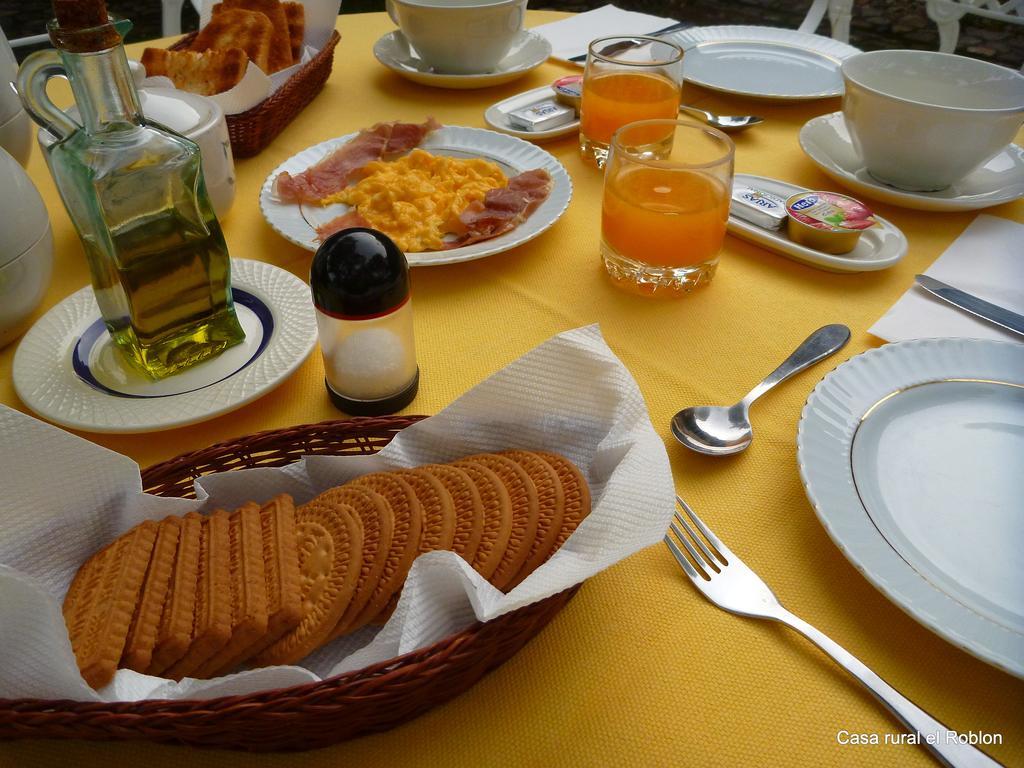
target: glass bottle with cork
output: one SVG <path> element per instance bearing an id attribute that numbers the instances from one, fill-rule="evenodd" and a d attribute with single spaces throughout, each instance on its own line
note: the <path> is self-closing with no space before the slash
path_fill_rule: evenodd
<path id="1" fill-rule="evenodd" d="M 97 303 L 113 341 L 130 363 L 153 379 L 166 377 L 214 356 L 245 339 L 232 302 L 228 249 L 203 182 L 199 147 L 191 141 L 147 119 L 143 116 L 122 43 L 131 23 L 109 20 L 103 0 L 52 0 L 56 19 L 47 28 L 56 49 L 29 55 L 19 71 L 18 89 L 29 115 L 59 139 L 46 150 L 50 171 L 85 250 Z M 82 120 L 81 126 L 54 105 L 45 94 L 46 83 L 51 77 L 64 74 L 68 77 Z"/>

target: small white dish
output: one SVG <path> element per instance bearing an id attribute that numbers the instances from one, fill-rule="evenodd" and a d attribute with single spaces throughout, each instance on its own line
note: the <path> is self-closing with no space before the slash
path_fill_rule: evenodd
<path id="1" fill-rule="evenodd" d="M 856 356 L 825 377 L 812 392 L 803 410 L 797 436 L 799 470 L 806 492 L 822 524 L 842 552 L 877 588 L 917 620 L 962 649 L 1018 677 L 1024 677 L 1024 565 L 1019 546 L 1024 539 L 1024 520 L 1019 513 L 1024 487 L 1019 458 L 1024 454 L 1024 344 L 968 339 L 926 339 L 885 345 Z"/>
<path id="2" fill-rule="evenodd" d="M 550 86 L 544 86 L 516 95 L 492 105 L 485 111 L 484 118 L 488 125 L 496 130 L 528 141 L 541 142 L 577 133 L 580 122 L 578 117 L 573 121 L 545 131 L 525 131 L 512 126 L 508 117 L 508 113 L 554 98 L 555 94 Z"/>
<path id="3" fill-rule="evenodd" d="M 720 92 L 773 101 L 802 101 L 842 96 L 844 88 L 840 68 L 842 60 L 859 52 L 857 48 L 830 38 L 777 27 L 738 25 L 692 27 L 665 37 L 685 49 L 684 80 Z"/>
<path id="4" fill-rule="evenodd" d="M 979 209 L 1014 201 L 1024 196 L 1024 148 L 1013 143 L 986 163 L 947 189 L 934 192 L 913 192 L 897 189 L 872 178 L 854 147 L 843 113 L 836 112 L 811 119 L 800 129 L 799 142 L 804 152 L 826 175 L 855 192 L 888 204 L 924 211 L 962 211 Z"/>
<path id="5" fill-rule="evenodd" d="M 434 154 L 465 158 L 481 158 L 495 162 L 507 176 L 511 177 L 528 170 L 543 168 L 550 174 L 553 184 L 550 194 L 530 216 L 513 229 L 494 238 L 446 250 L 405 254 L 410 266 L 431 266 L 465 262 L 505 252 L 538 236 L 555 223 L 565 211 L 572 197 L 572 182 L 563 165 L 548 152 L 526 141 L 490 130 L 457 126 L 443 126 L 428 135 L 418 147 Z M 357 135 L 353 133 L 314 145 L 291 157 L 269 174 L 260 192 L 260 210 L 269 225 L 284 238 L 306 250 L 317 251 L 319 241 L 314 227 L 324 224 L 348 211 L 348 205 L 308 206 L 281 202 L 274 191 L 274 182 L 281 172 L 300 173 Z"/>
<path id="6" fill-rule="evenodd" d="M 835 255 L 825 253 L 794 242 L 787 236 L 785 223 L 781 231 L 769 231 L 730 214 L 727 224 L 728 231 L 733 235 L 806 264 L 828 271 L 837 272 L 856 272 L 880 270 L 894 265 L 906 255 L 908 248 L 907 240 L 901 230 L 885 218 L 875 215 L 878 225 L 864 231 L 854 249 L 847 254 Z M 807 189 L 775 179 L 747 174 L 735 174 L 735 181 L 775 194 L 784 199 Z"/>
<path id="7" fill-rule="evenodd" d="M 493 71 L 474 74 L 448 74 L 435 71 L 430 65 L 423 61 L 400 30 L 394 30 L 381 37 L 374 45 L 373 52 L 378 61 L 392 71 L 416 83 L 436 87 L 456 89 L 475 89 L 499 85 L 515 80 L 544 63 L 551 54 L 551 44 L 542 36 L 529 30 L 522 30 L 509 51 L 496 66 Z"/>
<path id="8" fill-rule="evenodd" d="M 182 373 L 154 383 L 129 367 L 115 350 L 98 311 L 91 286 L 79 290 L 48 311 L 25 336 L 16 350 L 13 365 L 13 383 L 20 400 L 38 415 L 56 424 L 91 432 L 120 433 L 154 432 L 200 422 L 239 408 L 277 387 L 308 357 L 317 340 L 317 328 L 308 285 L 290 273 L 265 262 L 232 259 L 232 284 L 236 313 L 247 336 L 244 342 Z"/>

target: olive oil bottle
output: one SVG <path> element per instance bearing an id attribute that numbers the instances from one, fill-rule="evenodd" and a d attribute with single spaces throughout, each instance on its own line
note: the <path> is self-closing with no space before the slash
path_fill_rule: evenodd
<path id="1" fill-rule="evenodd" d="M 48 28 L 57 51 L 43 51 L 28 56 L 19 73 L 19 89 L 29 115 L 60 139 L 47 149 L 48 163 L 64 204 L 83 244 L 100 313 L 116 346 L 133 366 L 152 378 L 164 378 L 212 357 L 245 339 L 235 313 L 230 286 L 230 263 L 226 244 L 205 188 L 198 145 L 143 117 L 121 40 L 131 24 L 108 20 L 103 0 L 54 0 L 55 19 Z M 82 120 L 79 126 L 50 102 L 44 91 L 51 76 L 67 73 Z"/>

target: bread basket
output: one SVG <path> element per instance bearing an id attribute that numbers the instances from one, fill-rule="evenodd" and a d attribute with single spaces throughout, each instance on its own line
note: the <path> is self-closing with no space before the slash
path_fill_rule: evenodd
<path id="1" fill-rule="evenodd" d="M 340 34 L 336 30 L 320 51 L 294 74 L 273 94 L 255 106 L 244 112 L 225 116 L 227 123 L 233 155 L 237 158 L 251 157 L 263 150 L 312 100 L 322 89 L 331 72 L 335 47 L 340 40 Z M 197 33 L 190 33 L 171 46 L 171 50 L 186 50 Z"/>
<path id="2" fill-rule="evenodd" d="M 576 587 L 450 636 L 429 647 L 359 670 L 319 682 L 250 694 L 199 700 L 153 700 L 107 703 L 36 699 L 0 699 L 0 739 L 43 738 L 103 740 L 140 740 L 252 751 L 291 751 L 317 748 L 397 726 L 462 693 L 490 671 L 509 659 L 553 618 L 576 592 Z M 377 452 L 401 430 L 424 417 L 353 418 L 266 431 L 234 439 L 164 461 L 141 472 L 145 491 L 164 496 L 193 497 L 193 479 L 207 474 L 251 468 L 285 466 L 307 455 L 351 455 Z"/>

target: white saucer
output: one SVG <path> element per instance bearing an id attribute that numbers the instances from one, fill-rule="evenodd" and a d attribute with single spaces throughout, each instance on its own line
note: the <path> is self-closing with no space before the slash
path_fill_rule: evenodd
<path id="1" fill-rule="evenodd" d="M 247 339 L 215 358 L 169 378 L 154 383 L 130 368 L 115 350 L 99 314 L 91 287 L 82 288 L 48 311 L 23 338 L 13 360 L 13 384 L 18 395 L 25 404 L 44 419 L 65 426 L 90 432 L 129 433 L 165 430 L 203 421 L 239 408 L 277 387 L 307 358 L 316 343 L 317 331 L 308 284 L 288 272 L 264 262 L 234 259 L 231 263 L 235 309 Z"/>
<path id="2" fill-rule="evenodd" d="M 507 117 L 509 113 L 554 98 L 554 92 L 550 86 L 543 86 L 516 95 L 490 106 L 484 113 L 485 120 L 490 127 L 502 132 L 528 141 L 541 142 L 577 133 L 580 122 L 578 117 L 572 121 L 554 128 L 542 131 L 524 131 L 513 126 Z"/>
<path id="3" fill-rule="evenodd" d="M 906 255 L 908 248 L 907 240 L 901 230 L 888 220 L 876 215 L 878 225 L 864 231 L 854 249 L 847 254 L 837 255 L 828 254 L 794 242 L 787 236 L 784 225 L 782 231 L 777 232 L 764 229 L 730 214 L 727 225 L 730 234 L 814 267 L 833 272 L 858 272 L 884 269 L 898 262 Z M 785 198 L 807 189 L 774 179 L 746 174 L 735 174 L 735 181 Z"/>
<path id="4" fill-rule="evenodd" d="M 374 45 L 373 52 L 379 62 L 394 72 L 416 83 L 437 87 L 457 89 L 472 89 L 488 87 L 506 83 L 516 79 L 539 66 L 551 55 L 551 46 L 546 38 L 529 30 L 521 31 L 509 52 L 491 72 L 475 74 L 447 74 L 436 72 L 421 58 L 400 30 L 395 30 L 382 36 Z"/>
<path id="5" fill-rule="evenodd" d="M 890 204 L 924 211 L 954 211 L 975 210 L 1014 201 L 1024 196 L 1024 149 L 1014 144 L 949 188 L 936 192 L 913 192 L 900 190 L 880 182 L 870 176 L 854 147 L 842 111 L 810 119 L 802 128 L 799 135 L 799 142 L 806 155 L 828 176 L 859 194 Z"/>

